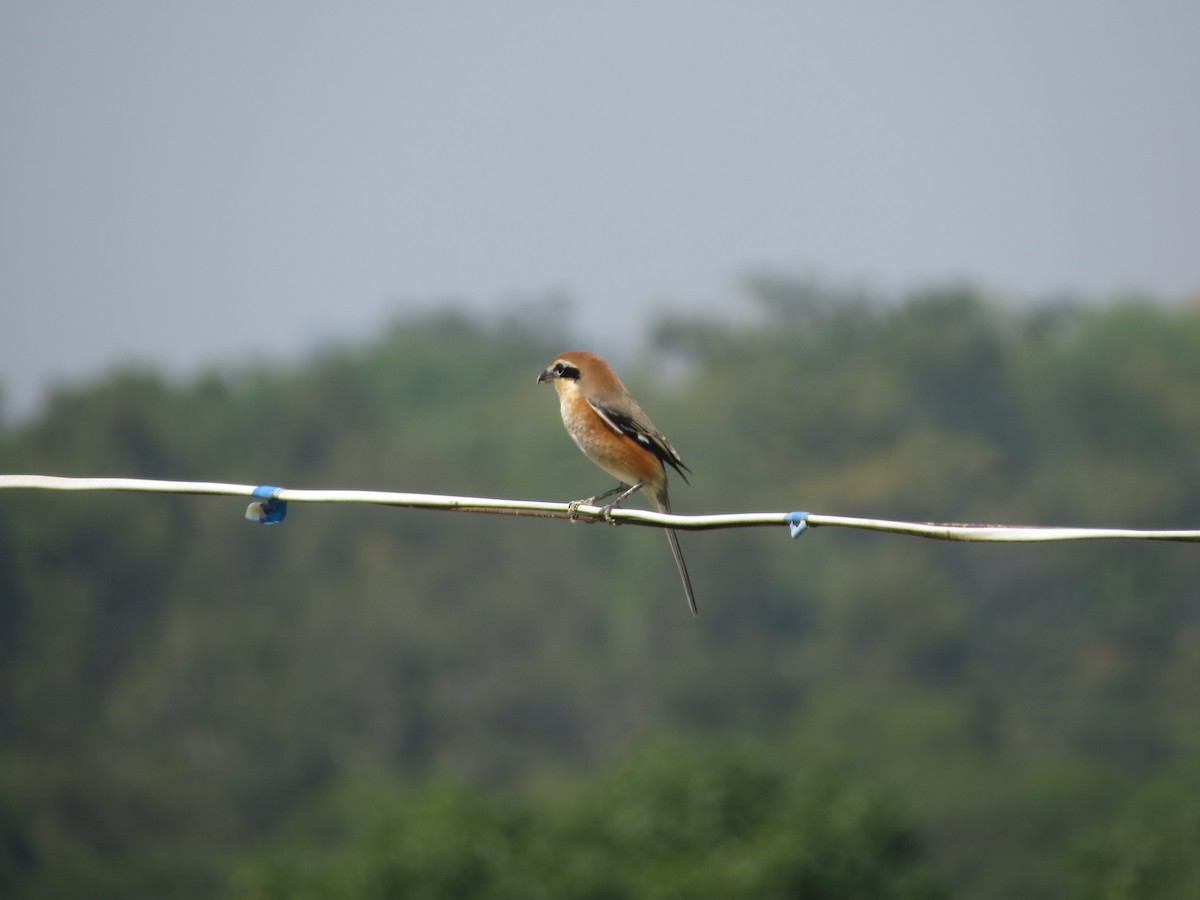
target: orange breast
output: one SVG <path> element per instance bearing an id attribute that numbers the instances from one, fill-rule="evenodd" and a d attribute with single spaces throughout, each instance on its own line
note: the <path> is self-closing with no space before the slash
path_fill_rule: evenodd
<path id="1" fill-rule="evenodd" d="M 576 393 L 572 396 L 562 394 L 560 407 L 564 424 L 571 437 L 589 459 L 618 480 L 628 484 L 644 481 L 651 487 L 658 487 L 665 483 L 664 467 L 658 457 L 629 438 L 613 430 L 591 407 L 583 397 Z"/>

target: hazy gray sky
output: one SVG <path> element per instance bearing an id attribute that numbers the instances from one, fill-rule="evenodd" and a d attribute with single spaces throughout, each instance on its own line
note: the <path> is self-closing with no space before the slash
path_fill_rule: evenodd
<path id="1" fill-rule="evenodd" d="M 600 350 L 613 347 L 617 330 L 636 335 L 651 303 L 708 310 L 731 302 L 742 274 L 763 269 L 894 289 L 962 277 L 1016 296 L 1139 290 L 1173 300 L 1200 290 L 1200 2 L 1174 2 L 705 2 L 305 3 L 4 0 L 0 7 L 0 369 L 10 412 L 29 410 L 46 383 L 83 377 L 130 357 L 186 372 L 207 361 L 284 356 L 328 337 L 362 335 L 396 309 L 452 297 L 492 310 L 521 297 L 561 290 L 576 300 L 582 334 Z"/>

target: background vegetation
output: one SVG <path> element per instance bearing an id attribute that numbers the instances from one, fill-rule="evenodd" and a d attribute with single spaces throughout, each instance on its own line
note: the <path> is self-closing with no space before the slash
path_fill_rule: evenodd
<path id="1" fill-rule="evenodd" d="M 217 498 L 9 492 L 0 497 L 0 895 L 17 898 L 90 897 L 1193 897 L 1200 889 L 1200 555 L 1188 544 L 945 545 L 906 538 L 818 531 L 792 543 L 784 530 L 684 534 L 702 616 L 690 619 L 661 535 L 645 530 L 372 508 L 300 507 L 275 529 L 240 522 L 243 502 Z M 792 282 L 759 281 L 743 323 L 663 320 L 649 354 L 620 361 L 624 377 L 697 474 L 673 494 L 679 512 L 788 509 L 920 519 L 1197 528 L 1200 514 L 1200 310 L 1137 303 L 1008 311 L 967 289 L 934 291 L 895 304 Z M 0 432 L 0 471 L 130 476 L 569 499 L 609 486 L 562 433 L 553 396 L 533 378 L 558 350 L 591 341 L 568 336 L 560 318 L 535 309 L 498 323 L 450 315 L 400 321 L 369 343 L 328 349 L 297 366 L 252 366 L 179 384 L 150 371 L 120 371 L 87 388 L 58 392 L 42 416 Z"/>

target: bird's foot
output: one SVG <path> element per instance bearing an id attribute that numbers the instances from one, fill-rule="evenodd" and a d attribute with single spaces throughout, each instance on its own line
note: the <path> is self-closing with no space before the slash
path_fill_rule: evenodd
<path id="1" fill-rule="evenodd" d="M 644 486 L 645 481 L 640 481 L 627 488 L 622 485 L 618 490 L 619 494 L 613 502 L 608 504 L 601 509 L 601 516 L 603 520 L 614 526 L 621 525 L 620 521 L 615 519 L 612 515 L 613 510 L 620 507 L 624 500 Z M 611 491 L 610 493 L 615 493 L 618 491 Z"/>
<path id="2" fill-rule="evenodd" d="M 618 485 L 618 487 L 590 497 L 568 502 L 567 518 L 572 521 L 582 520 L 590 523 L 596 520 L 592 514 L 584 517 L 579 512 L 579 506 L 594 506 L 595 501 L 603 499 L 625 490 L 624 485 Z M 619 504 L 625 495 L 623 495 L 611 504 L 603 508 L 601 514 L 604 519 L 614 524 L 610 514 L 612 508 Z"/>
<path id="3" fill-rule="evenodd" d="M 596 498 L 591 497 L 568 502 L 567 517 L 570 521 L 574 522 L 580 520 L 580 515 L 578 510 L 581 505 L 591 505 Z"/>

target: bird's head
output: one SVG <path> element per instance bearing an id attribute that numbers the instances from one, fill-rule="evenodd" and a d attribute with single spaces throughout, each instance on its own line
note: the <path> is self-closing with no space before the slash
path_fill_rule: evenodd
<path id="1" fill-rule="evenodd" d="M 560 379 L 577 381 L 580 376 L 580 368 L 567 357 L 560 357 L 540 373 L 537 379 L 538 383 L 552 383 Z"/>

